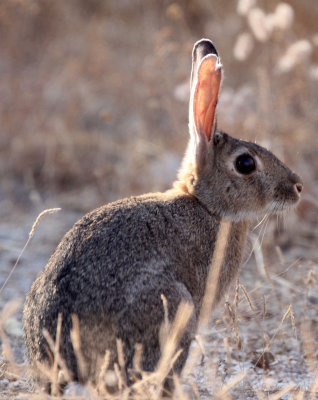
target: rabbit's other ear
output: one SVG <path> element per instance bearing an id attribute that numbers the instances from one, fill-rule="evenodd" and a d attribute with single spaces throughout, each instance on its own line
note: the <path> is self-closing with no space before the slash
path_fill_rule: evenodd
<path id="1" fill-rule="evenodd" d="M 222 68 L 217 51 L 211 41 L 207 39 L 202 39 L 194 45 L 192 56 L 192 62 L 191 85 L 189 111 L 189 123 L 190 133 L 193 144 L 193 149 L 197 165 L 201 165 L 205 156 L 208 142 L 212 139 L 216 119 L 215 114 L 218 97 L 222 76 Z"/>

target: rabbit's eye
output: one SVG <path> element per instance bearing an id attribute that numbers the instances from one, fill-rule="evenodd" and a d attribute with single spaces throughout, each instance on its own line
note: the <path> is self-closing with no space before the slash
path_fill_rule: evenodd
<path id="1" fill-rule="evenodd" d="M 256 163 L 253 157 L 248 154 L 243 154 L 236 158 L 236 160 L 235 165 L 238 172 L 245 175 L 252 173 L 256 168 Z"/>

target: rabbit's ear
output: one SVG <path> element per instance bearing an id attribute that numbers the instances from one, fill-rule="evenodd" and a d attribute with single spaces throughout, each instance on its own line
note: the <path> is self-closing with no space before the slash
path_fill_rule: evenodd
<path id="1" fill-rule="evenodd" d="M 191 85 L 189 117 L 190 134 L 194 140 L 196 156 L 198 157 L 202 150 L 211 139 L 215 124 L 215 114 L 222 74 L 221 64 L 216 49 L 210 40 L 202 39 L 194 45 L 192 57 L 192 62 Z"/>

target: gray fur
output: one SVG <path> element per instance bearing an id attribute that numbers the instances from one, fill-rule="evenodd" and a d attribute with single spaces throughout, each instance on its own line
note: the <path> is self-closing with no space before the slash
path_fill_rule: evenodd
<path id="1" fill-rule="evenodd" d="M 232 221 L 231 231 L 217 289 L 217 301 L 221 298 L 230 283 L 237 275 L 240 266 L 250 219 L 293 206 L 298 202 L 302 181 L 271 153 L 258 145 L 235 139 L 219 131 L 215 131 L 210 142 L 194 127 L 190 125 L 191 141 L 174 188 L 164 193 L 155 193 L 121 200 L 104 206 L 84 216 L 64 237 L 44 269 L 34 283 L 27 297 L 24 309 L 24 329 L 30 361 L 34 366 L 37 361 L 50 364 L 46 341 L 42 333 L 45 327 L 55 339 L 58 312 L 63 314 L 61 347 L 60 352 L 75 380 L 89 380 L 96 381 L 106 349 L 111 350 L 111 365 L 117 361 L 116 337 L 123 341 L 127 371 L 131 367 L 136 343 L 143 344 L 142 368 L 148 371 L 154 370 L 160 357 L 159 331 L 164 317 L 161 293 L 168 299 L 169 319 L 172 320 L 181 301 L 186 301 L 194 306 L 194 312 L 179 345 L 184 349 L 175 366 L 175 372 L 180 373 L 186 360 L 191 341 L 195 333 L 219 225 L 222 217 Z M 71 314 L 76 314 L 79 319 L 83 355 L 88 368 L 86 377 L 78 376 L 76 359 L 70 338 Z M 240 175 L 235 168 L 235 158 L 246 151 L 257 160 L 257 170 L 250 176 Z M 200 54 L 193 53 L 195 62 L 209 54 L 196 44 L 200 50 Z"/>

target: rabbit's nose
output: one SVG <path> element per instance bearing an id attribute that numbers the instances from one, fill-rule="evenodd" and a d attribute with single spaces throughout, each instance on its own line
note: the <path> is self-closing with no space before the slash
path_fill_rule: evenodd
<path id="1" fill-rule="evenodd" d="M 294 186 L 297 193 L 300 194 L 302 192 L 303 188 L 303 184 L 301 183 L 296 183 Z"/>
<path id="2" fill-rule="evenodd" d="M 290 178 L 292 183 L 294 184 L 294 189 L 298 196 L 302 192 L 303 188 L 303 184 L 302 180 L 297 174 L 293 173 L 292 173 Z"/>

